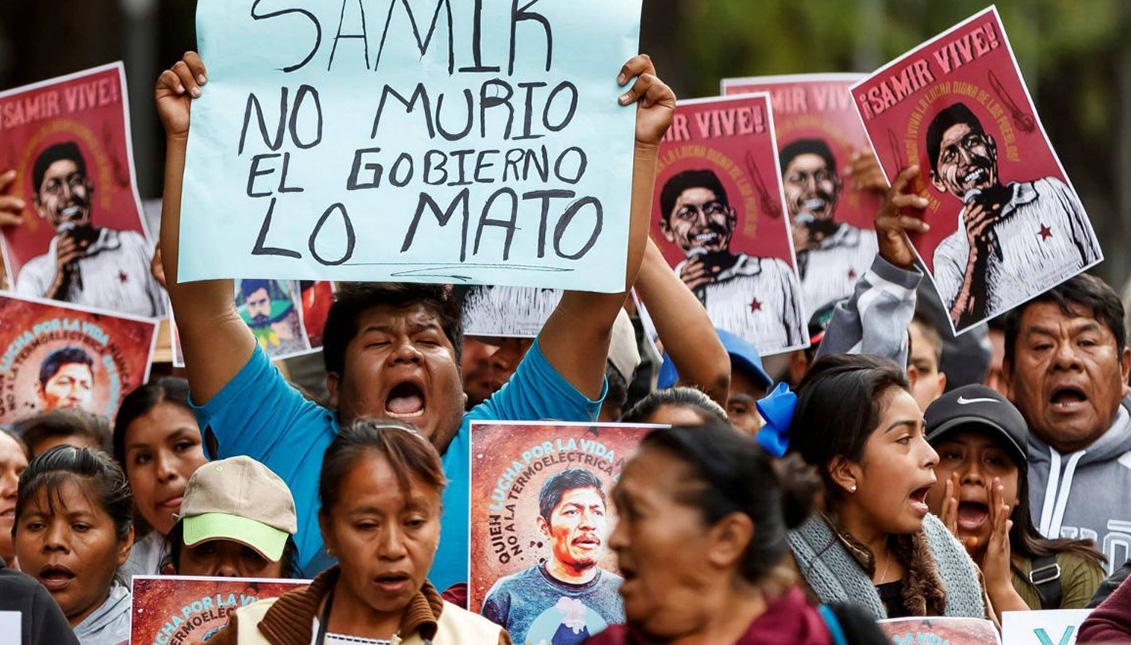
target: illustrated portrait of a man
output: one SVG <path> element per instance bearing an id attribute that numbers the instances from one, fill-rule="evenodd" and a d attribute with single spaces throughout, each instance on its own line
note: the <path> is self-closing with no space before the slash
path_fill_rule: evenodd
<path id="1" fill-rule="evenodd" d="M 93 359 L 85 350 L 74 346 L 67 346 L 50 352 L 40 364 L 36 390 L 42 412 L 47 412 L 57 409 L 82 409 L 88 411 L 94 388 Z"/>
<path id="2" fill-rule="evenodd" d="M 997 143 L 966 104 L 956 102 L 938 113 L 927 127 L 926 142 L 932 186 L 964 203 L 958 215 L 957 230 L 939 243 L 932 256 L 935 283 L 956 327 L 963 328 L 997 314 L 1015 304 L 1031 298 L 1100 259 L 1099 246 L 1085 212 L 1075 193 L 1062 180 L 1051 176 L 1027 182 L 1000 183 Z"/>
<path id="3" fill-rule="evenodd" d="M 818 138 L 796 140 L 785 146 L 779 154 L 785 198 L 792 225 L 793 239 L 807 312 L 814 312 L 824 305 L 850 296 L 856 282 L 870 267 L 879 248 L 874 230 L 856 228 L 835 218 L 843 187 L 835 156 L 827 142 Z"/>
<path id="4" fill-rule="evenodd" d="M 285 283 L 271 280 L 246 279 L 241 281 L 239 287 L 243 302 L 237 308 L 245 323 L 249 326 L 260 345 L 268 355 L 276 356 L 303 351 L 310 348 L 303 332 L 300 318 L 293 301 L 289 296 Z"/>
<path id="5" fill-rule="evenodd" d="M 625 622 L 623 605 L 617 591 L 624 579 L 597 566 L 608 532 L 606 496 L 599 478 L 586 468 L 571 468 L 557 473 L 546 480 L 539 494 L 539 515 L 535 521 L 548 547 L 545 560 L 538 564 L 496 581 L 485 598 L 482 615 L 508 629 L 515 643 L 545 643 L 549 645 L 577 645 L 608 625 Z"/>
<path id="6" fill-rule="evenodd" d="M 661 208 L 660 231 L 667 240 L 678 245 L 687 256 L 674 270 L 702 302 L 715 326 L 725 329 L 756 345 L 762 351 L 796 346 L 804 342 L 800 297 L 795 297 L 792 267 L 780 258 L 754 257 L 730 249 L 738 217 L 721 182 L 713 171 L 704 169 L 682 171 L 668 179 L 661 190 L 660 201 Z"/>
<path id="7" fill-rule="evenodd" d="M 16 294 L 58 300 L 86 306 L 146 317 L 157 317 L 164 314 L 164 298 L 160 287 L 150 272 L 153 249 L 143 235 L 134 231 L 95 226 L 93 208 L 96 189 L 87 171 L 86 161 L 75 142 L 62 142 L 46 147 L 36 158 L 32 166 L 33 204 L 38 215 L 55 230 L 46 253 L 30 259 L 19 271 L 15 284 Z"/>

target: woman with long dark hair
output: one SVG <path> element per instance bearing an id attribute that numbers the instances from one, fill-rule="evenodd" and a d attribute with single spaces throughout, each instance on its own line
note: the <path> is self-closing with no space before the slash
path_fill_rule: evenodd
<path id="1" fill-rule="evenodd" d="M 1031 519 L 1028 483 L 1028 427 L 1020 412 L 995 390 L 981 385 L 967 385 L 951 391 L 932 403 L 926 411 L 927 437 L 940 456 L 936 471 L 939 480 L 927 497 L 929 507 L 959 539 L 984 574 L 987 590 L 996 611 L 1084 608 L 1104 578 L 1103 557 L 1089 540 L 1047 539 L 1039 534 Z"/>

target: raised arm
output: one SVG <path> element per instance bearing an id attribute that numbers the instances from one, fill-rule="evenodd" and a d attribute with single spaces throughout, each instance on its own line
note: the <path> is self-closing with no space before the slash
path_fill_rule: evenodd
<path id="1" fill-rule="evenodd" d="M 559 304 L 544 326 L 539 337 L 539 346 L 550 364 L 583 395 L 595 400 L 601 395 L 612 327 L 618 312 L 624 303 L 628 289 L 635 283 L 644 252 L 651 212 L 659 142 L 671 121 L 675 107 L 675 95 L 656 75 L 654 66 L 646 55 L 639 55 L 627 62 L 619 73 L 618 82 L 626 86 L 635 76 L 636 82 L 619 100 L 624 107 L 637 102 L 636 129 L 628 254 L 625 292 L 610 294 L 570 291 L 565 293 Z"/>
<path id="2" fill-rule="evenodd" d="M 167 151 L 160 242 L 159 246 L 168 290 L 180 336 L 192 398 L 198 404 L 206 403 L 228 383 L 248 361 L 255 347 L 254 337 L 237 313 L 234 302 L 234 284 L 232 280 L 220 280 L 180 283 L 177 278 L 181 200 L 188 138 L 191 101 L 201 95 L 206 80 L 204 64 L 195 52 L 187 52 L 183 59 L 161 74 L 156 85 L 155 97 L 158 113 L 166 131 Z"/>
<path id="3" fill-rule="evenodd" d="M 657 333 L 679 374 L 681 383 L 697 387 L 725 408 L 727 403 L 730 379 L 730 359 L 701 303 L 668 264 L 656 244 L 649 238 L 635 286 L 640 297 L 653 321 Z"/>

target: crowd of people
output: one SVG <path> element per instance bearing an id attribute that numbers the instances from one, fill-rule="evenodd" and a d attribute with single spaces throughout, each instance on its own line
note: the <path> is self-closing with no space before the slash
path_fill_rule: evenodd
<path id="1" fill-rule="evenodd" d="M 923 276 L 907 234 L 927 230 L 918 212 L 929 204 L 909 187 L 920 168 L 907 168 L 889 188 L 873 159 L 854 160 L 850 179 L 885 196 L 874 222 L 875 249 L 848 299 L 821 304 L 808 322 L 812 347 L 794 352 L 782 374 L 771 375 L 750 343 L 715 327 L 696 295 L 648 238 L 659 145 L 675 111 L 675 97 L 645 55 L 617 70 L 622 105 L 637 105 L 627 278 L 622 293 L 565 292 L 535 340 L 463 338 L 460 301 L 446 285 L 372 283 L 340 285 L 322 331 L 326 400 L 310 398 L 278 370 L 235 309 L 232 281 L 177 282 L 182 187 L 192 101 L 208 91 L 205 63 L 192 51 L 160 76 L 154 98 L 168 140 L 160 243 L 153 274 L 168 290 L 184 353 L 187 377 L 159 377 L 127 394 L 113 420 L 54 404 L 0 432 L 0 609 L 22 611 L 23 642 L 111 645 L 129 640 L 131 577 L 164 574 L 313 580 L 283 596 L 240 607 L 211 643 L 510 643 L 507 628 L 528 621 L 523 576 L 551 575 L 564 593 L 603 593 L 616 608 L 590 643 L 887 643 L 875 621 L 903 617 L 968 617 L 1000 623 L 1003 611 L 1098 607 L 1080 630 L 1079 642 L 1131 641 L 1131 495 L 1131 359 L 1124 307 L 1114 289 L 1096 277 L 1081 274 L 1013 309 L 990 328 L 1001 351 L 956 340 L 919 289 Z M 655 423 L 608 492 L 583 469 L 544 485 L 538 525 L 550 535 L 569 503 L 577 507 L 578 523 L 603 523 L 607 506 L 616 508 L 607 536 L 620 576 L 591 566 L 566 571 L 557 560 L 499 581 L 478 614 L 468 611 L 470 423 L 483 420 L 544 421 Z M 45 403 L 80 396 L 84 360 L 61 357 L 40 384 Z M 630 289 L 636 288 L 667 354 L 651 363 Z M 61 199 L 86 200 L 81 185 L 60 185 Z M 62 366 L 75 368 L 67 389 L 55 383 Z M 814 250 L 805 268 L 819 272 Z"/>

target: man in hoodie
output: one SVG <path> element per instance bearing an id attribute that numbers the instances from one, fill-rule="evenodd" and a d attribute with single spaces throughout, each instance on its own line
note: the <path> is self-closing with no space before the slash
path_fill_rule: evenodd
<path id="1" fill-rule="evenodd" d="M 1079 275 L 1026 303 L 1006 316 L 1003 372 L 1009 396 L 1029 423 L 1030 497 L 1034 521 L 1045 537 L 1092 539 L 1108 558 L 1109 572 L 1128 558 L 1131 547 L 1131 496 L 1117 494 L 1131 489 L 1131 389 L 1127 386 L 1131 363 L 1131 349 L 1127 349 L 1123 306 L 1117 293 L 1104 282 L 1090 275 Z"/>

